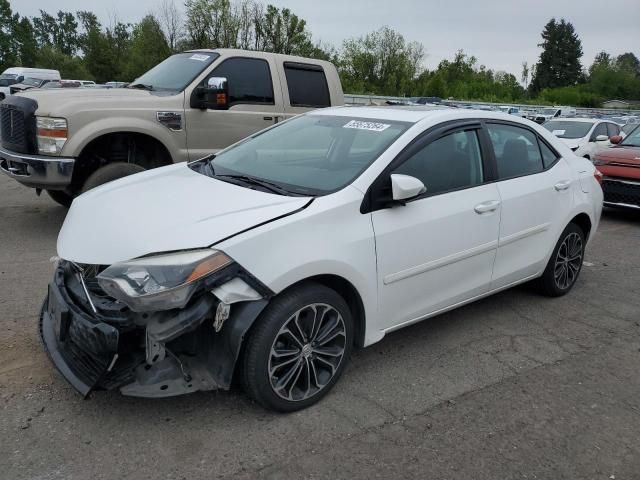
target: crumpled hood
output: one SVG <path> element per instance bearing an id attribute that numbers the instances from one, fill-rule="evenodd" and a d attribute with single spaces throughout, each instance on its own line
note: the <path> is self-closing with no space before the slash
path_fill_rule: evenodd
<path id="1" fill-rule="evenodd" d="M 61 258 L 81 263 L 106 265 L 154 253 L 207 247 L 221 240 L 262 223 L 292 212 L 307 205 L 310 197 L 289 197 L 253 190 L 217 180 L 195 172 L 184 163 L 148 171 L 115 181 L 87 192 L 74 200 L 58 236 L 57 251 Z"/>

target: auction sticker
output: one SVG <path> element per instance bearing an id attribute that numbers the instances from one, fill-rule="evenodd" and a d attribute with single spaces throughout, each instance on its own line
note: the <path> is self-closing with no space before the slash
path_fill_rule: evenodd
<path id="1" fill-rule="evenodd" d="M 552 134 L 556 136 L 561 136 L 565 134 L 566 130 L 554 130 L 553 129 Z"/>
<path id="2" fill-rule="evenodd" d="M 190 59 L 200 61 L 207 61 L 210 57 L 207 55 L 199 54 L 195 54 L 188 58 Z"/>
<path id="3" fill-rule="evenodd" d="M 352 120 L 343 126 L 343 128 L 349 128 L 363 130 L 373 131 L 380 132 L 385 130 L 391 126 L 390 124 L 379 123 L 375 122 L 369 122 L 356 120 Z"/>

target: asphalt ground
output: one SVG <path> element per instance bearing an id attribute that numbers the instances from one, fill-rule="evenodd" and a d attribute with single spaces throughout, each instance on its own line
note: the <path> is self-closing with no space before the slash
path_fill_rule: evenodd
<path id="1" fill-rule="evenodd" d="M 555 300 L 539 296 L 530 286 L 521 286 L 394 333 L 377 344 L 355 353 L 342 379 L 321 403 L 304 411 L 286 415 L 270 413 L 249 401 L 241 391 L 202 393 L 168 399 L 133 399 L 114 392 L 98 392 L 85 401 L 61 378 L 44 354 L 37 333 L 37 315 L 51 276 L 57 233 L 67 212 L 49 199 L 0 175 L 0 479 L 171 479 L 254 478 L 287 479 L 307 478 L 530 479 L 640 479 L 640 213 L 605 211 L 600 229 L 591 243 L 578 284 L 569 295 Z"/>

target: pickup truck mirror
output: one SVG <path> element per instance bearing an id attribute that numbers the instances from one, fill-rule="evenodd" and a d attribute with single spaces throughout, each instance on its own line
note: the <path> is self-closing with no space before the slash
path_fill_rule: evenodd
<path id="1" fill-rule="evenodd" d="M 210 77 L 207 81 L 205 86 L 196 87 L 193 93 L 190 104 L 192 108 L 219 110 L 225 110 L 229 108 L 228 101 L 228 82 L 226 77 Z"/>
<path id="2" fill-rule="evenodd" d="M 609 138 L 609 141 L 613 144 L 619 144 L 622 140 L 623 139 L 621 135 L 614 135 Z"/>

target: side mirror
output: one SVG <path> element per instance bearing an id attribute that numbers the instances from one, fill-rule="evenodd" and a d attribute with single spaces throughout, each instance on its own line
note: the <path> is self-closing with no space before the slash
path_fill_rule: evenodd
<path id="1" fill-rule="evenodd" d="M 228 101 L 228 82 L 226 77 L 210 77 L 207 81 L 206 86 L 196 87 L 192 95 L 190 105 L 192 108 L 221 110 L 226 110 L 229 108 Z"/>
<path id="2" fill-rule="evenodd" d="M 623 139 L 621 135 L 615 135 L 611 137 L 610 136 L 609 141 L 613 144 L 619 144 Z"/>
<path id="3" fill-rule="evenodd" d="M 608 139 L 610 138 L 606 135 L 598 135 L 595 140 L 597 142 L 601 142 L 610 140 Z"/>
<path id="4" fill-rule="evenodd" d="M 393 174 L 389 177 L 391 178 L 392 193 L 392 197 L 394 201 L 402 203 L 406 200 L 413 198 L 423 193 L 427 190 L 423 182 L 416 178 L 408 175 L 400 174 Z"/>

